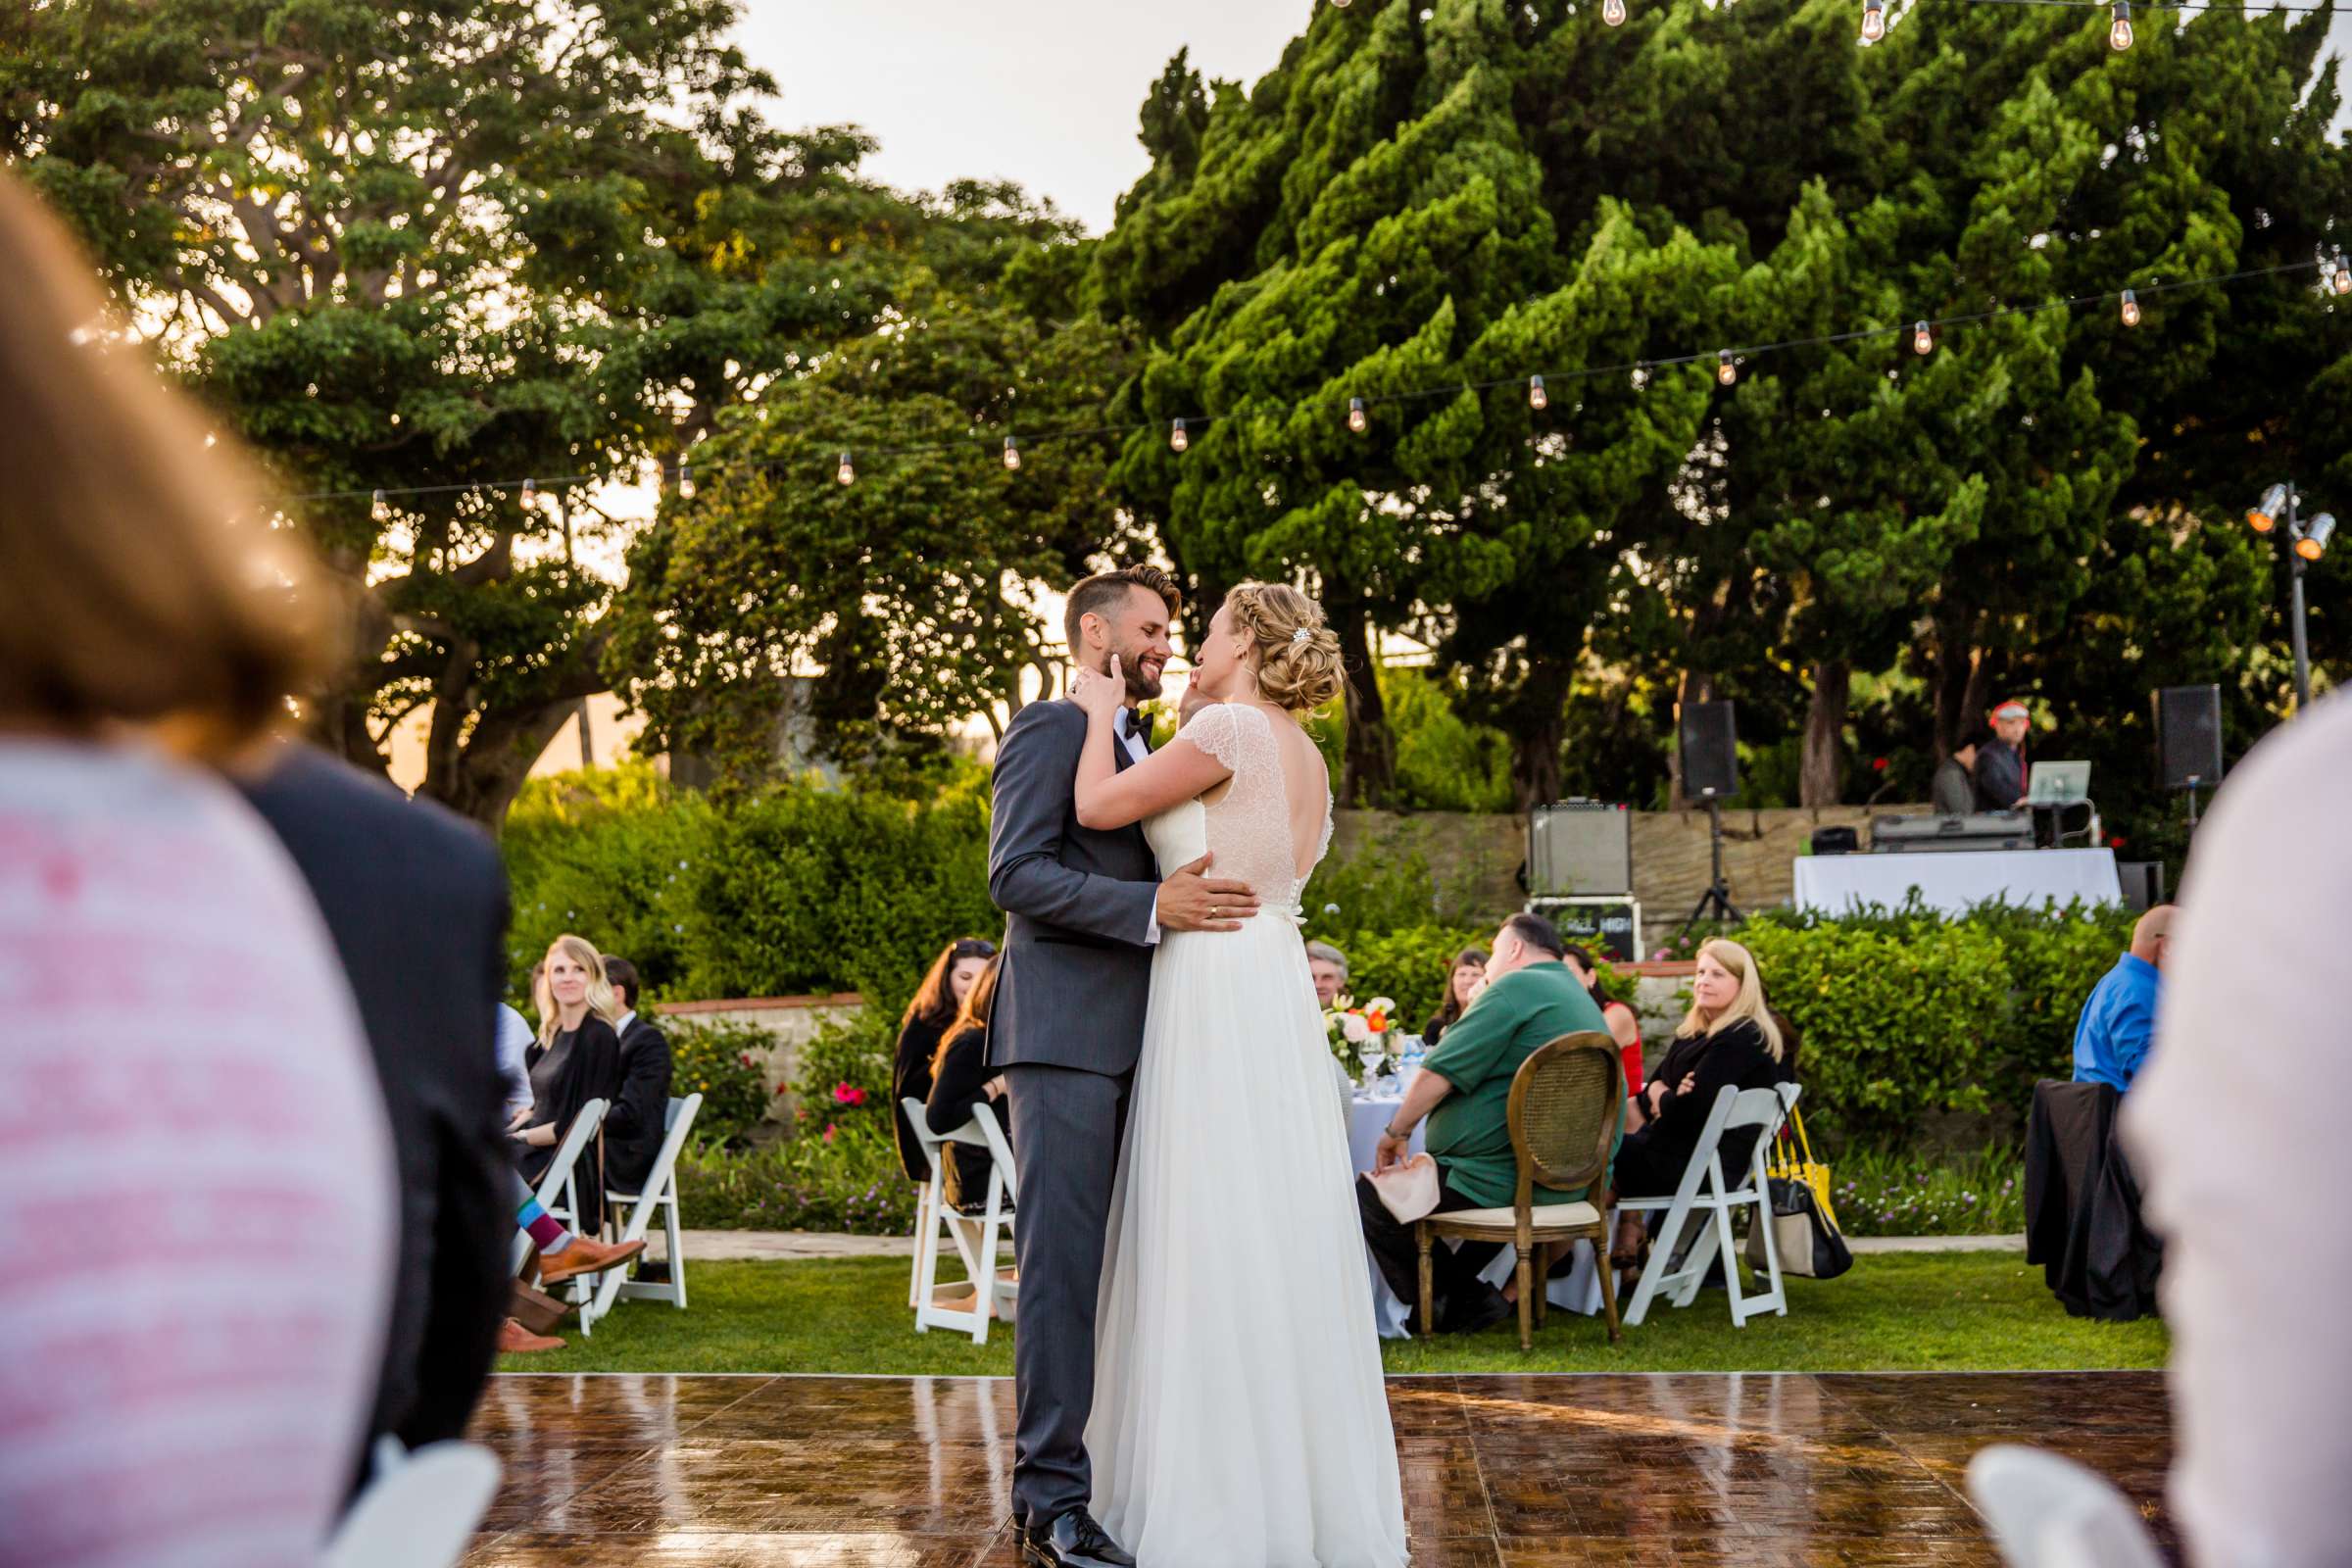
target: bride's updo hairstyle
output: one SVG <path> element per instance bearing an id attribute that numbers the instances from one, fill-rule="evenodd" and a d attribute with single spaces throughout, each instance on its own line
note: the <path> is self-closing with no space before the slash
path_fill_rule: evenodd
<path id="1" fill-rule="evenodd" d="M 1321 709 L 1339 695 L 1345 686 L 1339 638 L 1327 628 L 1321 607 L 1299 591 L 1283 584 L 1249 582 L 1233 587 L 1224 602 L 1235 630 L 1250 639 L 1256 658 L 1258 689 L 1265 699 L 1296 714 Z"/>

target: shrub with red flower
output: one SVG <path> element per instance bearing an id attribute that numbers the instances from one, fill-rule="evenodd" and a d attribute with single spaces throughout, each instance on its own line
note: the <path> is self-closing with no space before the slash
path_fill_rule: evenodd
<path id="1" fill-rule="evenodd" d="M 832 1092 L 832 1100 L 836 1104 L 851 1107 L 861 1106 L 865 1102 L 867 1097 L 865 1091 L 845 1081 L 836 1084 Z"/>

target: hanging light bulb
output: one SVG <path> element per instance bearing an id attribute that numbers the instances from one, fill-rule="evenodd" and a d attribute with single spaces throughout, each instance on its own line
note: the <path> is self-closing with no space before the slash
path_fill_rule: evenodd
<path id="1" fill-rule="evenodd" d="M 1181 454 L 1189 448 L 1189 440 L 1185 419 L 1181 417 L 1173 418 L 1169 439 L 1169 445 L 1172 451 Z"/>
<path id="2" fill-rule="evenodd" d="M 378 488 L 373 491 L 371 510 L 372 520 L 380 524 L 390 520 L 391 511 L 385 490 Z"/>
<path id="3" fill-rule="evenodd" d="M 2340 296 L 2352 295 L 2352 266 L 2348 266 L 2343 252 L 2339 249 L 2334 259 L 2333 276 L 2331 282 L 2334 293 Z"/>
<path id="4" fill-rule="evenodd" d="M 1914 350 L 1918 355 L 1925 356 L 1931 353 L 1934 347 L 1934 340 L 1930 323 L 1923 319 L 1915 322 L 1913 341 Z"/>
<path id="5" fill-rule="evenodd" d="M 837 481 L 844 486 L 852 485 L 856 478 L 851 453 L 845 449 L 839 457 L 836 474 Z"/>
<path id="6" fill-rule="evenodd" d="M 692 499 L 697 492 L 689 465 L 681 461 L 677 467 L 677 493 L 680 499 Z"/>
<path id="7" fill-rule="evenodd" d="M 1646 389 L 1649 379 L 1649 371 L 1645 362 L 1638 362 L 1631 374 L 1631 383 L 1635 391 L 1639 392 Z"/>
<path id="8" fill-rule="evenodd" d="M 1531 409 L 1540 412 L 1548 408 L 1548 396 L 1543 376 L 1538 374 L 1530 377 L 1528 398 Z"/>
<path id="9" fill-rule="evenodd" d="M 2335 525 L 2333 514 L 2322 513 L 2304 525 L 2302 536 L 2296 540 L 2294 547 L 2296 554 L 2308 563 L 2321 561 Z"/>
<path id="10" fill-rule="evenodd" d="M 1368 429 L 1368 412 L 1365 400 L 1360 397 L 1350 397 L 1347 423 L 1350 432 L 1360 434 Z"/>
<path id="11" fill-rule="evenodd" d="M 1021 461 L 1014 436 L 1008 435 L 1004 438 L 1003 454 L 1004 466 L 1010 471 L 1017 471 L 1021 466 Z"/>
<path id="12" fill-rule="evenodd" d="M 1624 0 L 1603 0 L 1602 11 L 1602 19 L 1607 25 L 1613 26 L 1622 25 L 1627 19 L 1627 8 Z"/>
<path id="13" fill-rule="evenodd" d="M 534 478 L 525 477 L 520 492 L 520 504 L 523 510 L 530 511 L 536 507 L 538 496 Z"/>
<path id="14" fill-rule="evenodd" d="M 1720 384 L 1727 387 L 1736 383 L 1738 373 L 1733 354 L 1729 349 L 1719 351 L 1717 370 L 1717 378 Z"/>
<path id="15" fill-rule="evenodd" d="M 2130 49 L 2133 41 L 2133 30 L 2130 22 L 2131 8 L 2128 0 L 2115 0 L 2112 10 L 2112 21 L 2109 38 L 2111 49 L 2120 52 Z"/>
<path id="16" fill-rule="evenodd" d="M 2278 515 L 2285 511 L 2288 500 L 2288 493 L 2285 484 L 2275 484 L 2267 489 L 2257 506 L 2246 513 L 2246 522 L 2256 533 L 2267 535 L 2275 529 Z"/>
<path id="17" fill-rule="evenodd" d="M 1865 0 L 1864 12 L 1861 28 L 1861 37 L 1866 42 L 1877 42 L 1884 38 L 1886 29 L 1885 0 Z"/>
<path id="18" fill-rule="evenodd" d="M 2133 291 L 2127 289 L 2122 292 L 2120 304 L 2120 318 L 2123 325 L 2133 328 L 2141 322 L 2141 313 Z"/>

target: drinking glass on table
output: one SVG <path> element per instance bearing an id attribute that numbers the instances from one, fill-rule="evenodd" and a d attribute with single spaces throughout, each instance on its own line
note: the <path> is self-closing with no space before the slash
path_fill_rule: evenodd
<path id="1" fill-rule="evenodd" d="M 1363 1068 L 1363 1084 L 1366 1089 L 1374 1088 L 1378 1075 L 1378 1070 L 1387 1055 L 1382 1034 L 1372 1032 L 1357 1044 L 1356 1054 Z"/>

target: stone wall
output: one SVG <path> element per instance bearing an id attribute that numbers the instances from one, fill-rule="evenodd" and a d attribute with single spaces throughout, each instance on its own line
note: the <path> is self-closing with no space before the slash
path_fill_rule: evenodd
<path id="1" fill-rule="evenodd" d="M 852 1020 L 864 1009 L 864 999 L 855 992 L 828 996 L 693 1001 L 658 1004 L 660 1014 L 699 1023 L 741 1025 L 766 1033 L 772 1043 L 764 1054 L 756 1054 L 768 1092 L 768 1120 L 789 1122 L 798 1106 L 794 1096 L 778 1092 L 797 1078 L 801 1048 L 827 1024 Z"/>
<path id="2" fill-rule="evenodd" d="M 1389 855 L 1424 855 L 1446 904 L 1499 917 L 1525 901 L 1517 879 L 1526 857 L 1526 819 L 1519 815 L 1345 810 L 1336 814 L 1334 854 L 1351 855 L 1370 848 Z M 1815 828 L 1834 825 L 1861 827 L 1874 815 L 1927 808 L 1885 806 L 1724 810 L 1726 879 L 1734 903 L 1744 911 L 1789 902 L 1793 894 L 1792 860 L 1805 849 Z M 1709 883 L 1711 858 L 1708 813 L 1697 810 L 1631 813 L 1634 894 L 1642 906 L 1645 944 L 1651 948 L 1673 938 Z"/>

